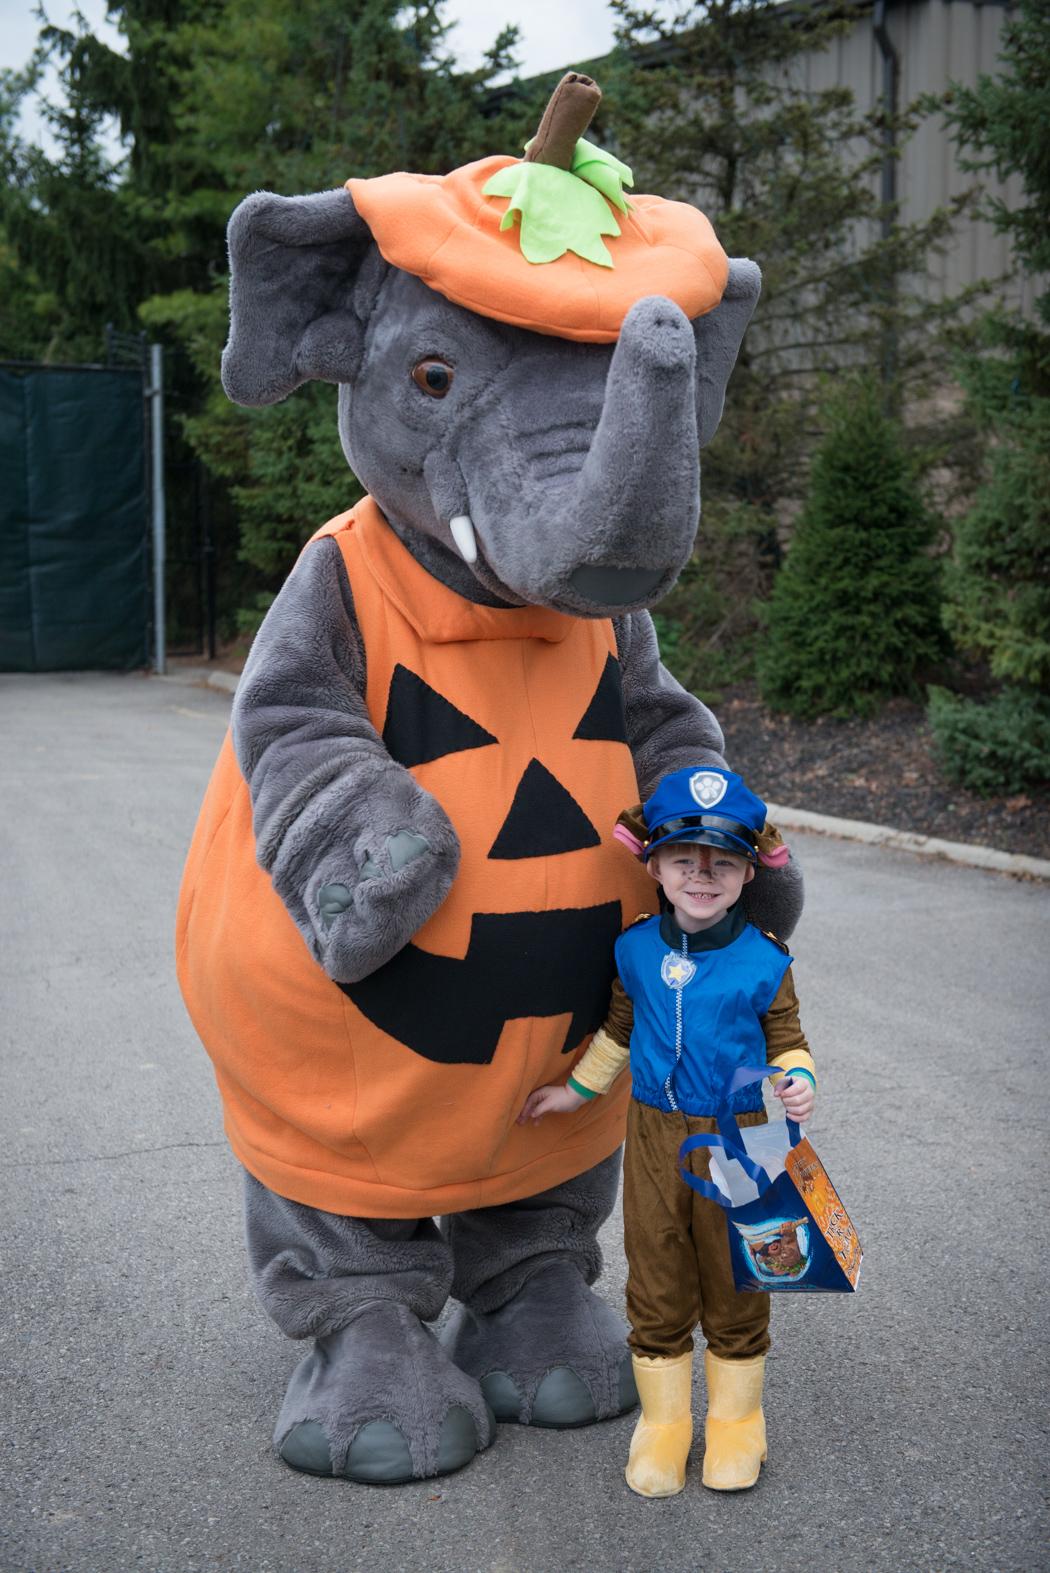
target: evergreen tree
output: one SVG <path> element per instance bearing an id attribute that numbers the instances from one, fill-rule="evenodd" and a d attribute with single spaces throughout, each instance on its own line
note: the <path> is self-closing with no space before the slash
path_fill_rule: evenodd
<path id="1" fill-rule="evenodd" d="M 893 400 L 911 401 L 943 372 L 948 350 L 936 330 L 962 303 L 936 304 L 907 288 L 906 279 L 924 277 L 931 253 L 947 242 L 958 207 L 909 226 L 881 205 L 878 178 L 888 131 L 902 143 L 915 117 L 909 107 L 890 124 L 881 108 L 863 114 L 845 86 L 811 91 L 799 66 L 803 56 L 831 46 L 856 20 L 831 6 L 786 7 L 777 0 L 683 0 L 657 15 L 623 0 L 611 0 L 621 22 L 613 71 L 601 75 L 608 99 L 603 106 L 619 152 L 635 170 L 636 188 L 700 204 L 729 254 L 754 257 L 764 272 L 762 296 L 738 358 L 719 432 L 703 457 L 703 514 L 695 561 L 660 610 L 661 638 L 684 657 L 675 672 L 689 687 L 708 682 L 720 647 L 731 657 L 717 662 L 716 675 L 731 677 L 754 632 L 756 602 L 766 595 L 779 562 L 782 528 L 803 493 L 822 386 L 845 367 L 893 367 Z M 941 429 L 909 427 L 906 441 L 941 460 L 960 443 L 953 419 Z"/>
<path id="2" fill-rule="evenodd" d="M 20 99 L 37 86 L 41 67 L 50 61 L 61 83 L 62 103 L 41 106 L 58 151 L 52 156 L 16 137 L 12 116 L 0 117 L 0 153 L 7 177 L 0 199 L 0 223 L 21 265 L 33 270 L 47 303 L 48 334 L 37 335 L 36 355 L 43 359 L 99 360 L 106 322 L 124 331 L 138 330 L 137 308 L 150 294 L 183 286 L 200 287 L 209 283 L 217 231 L 214 225 L 193 247 L 168 245 L 166 212 L 190 193 L 178 183 L 176 120 L 181 34 L 190 15 L 209 0 L 122 0 L 109 9 L 127 41 L 126 54 L 115 50 L 94 36 L 81 17 L 71 29 L 44 24 L 32 62 L 22 74 L 7 73 L 6 88 Z M 124 151 L 114 160 L 108 155 L 106 131 L 116 123 Z"/>
<path id="3" fill-rule="evenodd" d="M 0 196 L 0 358 L 31 361 L 54 335 L 57 318 L 57 303 L 43 286 L 38 273 L 27 260 L 22 259 L 10 238 L 10 217 L 6 204 Z M 23 72 L 0 71 L 0 159 L 4 166 L 6 190 L 10 191 L 15 169 L 15 159 L 23 150 L 15 128 L 22 101 L 33 88 L 37 73 L 37 63 L 32 60 Z"/>
<path id="4" fill-rule="evenodd" d="M 969 513 L 958 523 L 948 578 L 947 625 L 961 652 L 983 663 L 996 689 L 981 701 L 937 689 L 931 692 L 931 722 L 947 768 L 957 779 L 981 791 L 1012 790 L 1050 778 L 1050 289 L 1037 297 L 1033 317 L 1019 320 L 1001 309 L 985 318 L 983 354 L 972 356 L 961 369 L 971 402 L 989 441 L 985 480 Z M 1019 271 L 1046 280 L 1050 267 L 1050 10 L 1033 0 L 1023 0 L 1004 26 L 999 76 L 981 78 L 974 90 L 953 87 L 948 115 L 966 169 L 1020 175 L 1025 199 L 1014 208 L 1001 200 L 989 205 L 989 218 L 1011 238 Z"/>
<path id="5" fill-rule="evenodd" d="M 937 566 L 924 551 L 932 537 L 931 523 L 911 475 L 893 422 L 883 411 L 880 391 L 870 382 L 859 382 L 844 389 L 827 408 L 827 431 L 813 461 L 809 492 L 767 608 L 765 632 L 758 649 L 757 668 L 762 695 L 771 706 L 801 716 L 867 714 L 884 698 L 915 691 L 922 668 L 941 652 Z"/>
<path id="6" fill-rule="evenodd" d="M 64 109 L 47 108 L 46 118 L 59 149 L 51 158 L 38 147 L 22 142 L 14 130 L 14 110 L 27 88 L 23 78 L 0 125 L 0 153 L 5 177 L 0 197 L 0 223 L 9 251 L 11 272 L 18 278 L 17 293 L 32 303 L 27 317 L 6 311 L 0 354 L 12 354 L 11 333 L 26 357 L 74 361 L 99 359 L 104 325 L 109 320 L 124 329 L 134 328 L 134 304 L 142 289 L 135 243 L 118 219 L 115 195 L 116 174 L 103 153 L 98 134 L 100 118 L 75 99 Z"/>

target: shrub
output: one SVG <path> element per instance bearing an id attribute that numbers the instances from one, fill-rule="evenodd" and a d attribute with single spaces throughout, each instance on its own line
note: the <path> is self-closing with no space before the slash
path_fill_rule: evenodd
<path id="1" fill-rule="evenodd" d="M 932 686 L 929 692 L 929 717 L 941 761 L 948 776 L 982 795 L 1016 791 L 1050 780 L 1050 699 L 1034 690 L 1010 685 L 989 702 L 981 703 Z"/>
<path id="2" fill-rule="evenodd" d="M 947 775 L 983 794 L 1012 791 L 1050 779 L 1050 610 L 1050 398 L 1035 398 L 997 420 L 998 441 L 991 451 L 988 477 L 970 511 L 956 526 L 953 559 L 948 569 L 945 623 L 959 650 L 981 662 L 1002 687 L 997 697 L 984 704 L 931 689 L 929 718 Z"/>
<path id="3" fill-rule="evenodd" d="M 785 562 L 765 610 L 765 630 L 755 662 L 762 695 L 771 706 L 804 717 L 870 713 L 883 698 L 917 691 L 919 673 L 943 651 L 938 568 L 927 554 L 933 527 L 901 449 L 894 423 L 883 413 L 877 388 L 869 380 L 852 380 L 826 407 L 827 431 L 814 459 L 808 494 Z"/>
<path id="4" fill-rule="evenodd" d="M 994 679 L 1046 691 L 1050 688 L 1050 398 L 1034 398 L 998 415 L 987 479 L 968 514 L 956 526 L 953 560 L 948 571 L 946 625 L 959 648 L 987 662 Z"/>

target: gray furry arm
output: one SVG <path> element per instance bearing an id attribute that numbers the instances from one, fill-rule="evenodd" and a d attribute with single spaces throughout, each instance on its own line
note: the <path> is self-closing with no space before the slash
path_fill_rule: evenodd
<path id="1" fill-rule="evenodd" d="M 619 656 L 628 742 L 633 755 L 642 799 L 649 796 L 661 778 L 672 771 L 692 765 L 725 765 L 723 734 L 713 714 L 701 701 L 684 689 L 661 663 L 655 630 L 649 612 L 640 611 L 614 621 Z"/>
<path id="2" fill-rule="evenodd" d="M 341 555 L 335 543 L 324 539 L 307 548 L 282 589 L 257 635 L 235 698 L 232 722 L 234 747 L 251 795 L 257 855 L 315 958 L 336 981 L 353 983 L 376 969 L 406 943 L 443 900 L 455 875 L 459 853 L 457 838 L 442 809 L 389 754 L 371 722 L 365 704 L 365 657 Z"/>

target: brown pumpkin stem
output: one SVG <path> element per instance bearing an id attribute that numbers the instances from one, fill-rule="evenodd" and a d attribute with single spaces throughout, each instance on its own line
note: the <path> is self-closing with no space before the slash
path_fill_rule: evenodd
<path id="1" fill-rule="evenodd" d="M 586 131 L 596 111 L 602 95 L 594 79 L 579 73 L 570 72 L 565 74 L 555 89 L 546 107 L 536 135 L 524 155 L 525 161 L 542 163 L 571 171 L 576 142 Z"/>

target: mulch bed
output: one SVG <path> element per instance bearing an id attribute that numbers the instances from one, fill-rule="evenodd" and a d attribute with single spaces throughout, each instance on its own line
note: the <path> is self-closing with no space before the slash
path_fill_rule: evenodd
<path id="1" fill-rule="evenodd" d="M 1050 859 L 1050 784 L 1019 794 L 982 798 L 948 781 L 940 770 L 923 707 L 905 700 L 890 701 L 871 719 L 799 721 L 767 711 L 750 688 L 727 689 L 713 708 L 726 736 L 726 758 L 760 796 L 780 805 L 869 822 L 910 832 Z"/>

